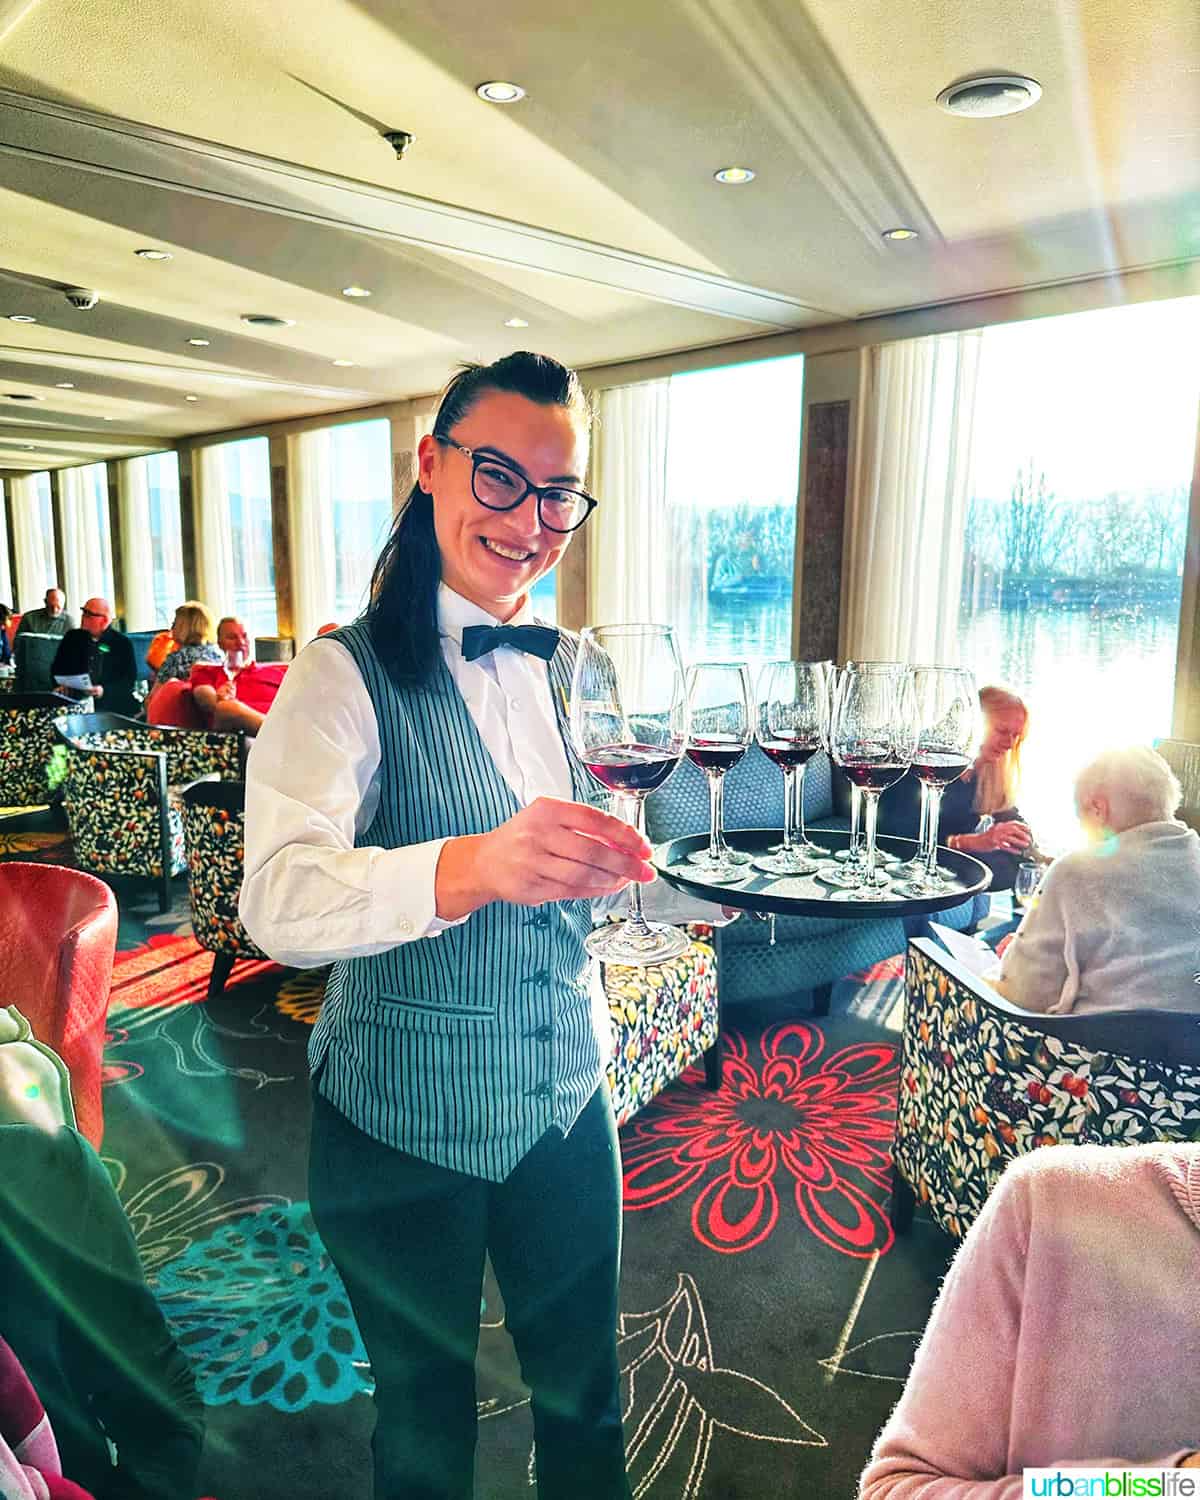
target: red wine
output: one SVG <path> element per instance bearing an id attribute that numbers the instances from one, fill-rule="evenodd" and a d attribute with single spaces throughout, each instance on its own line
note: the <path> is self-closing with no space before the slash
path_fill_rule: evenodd
<path id="1" fill-rule="evenodd" d="M 958 779 L 966 770 L 970 763 L 966 757 L 954 752 L 930 750 L 917 752 L 912 768 L 919 780 L 927 785 L 943 787 Z"/>
<path id="2" fill-rule="evenodd" d="M 864 791 L 881 792 L 895 783 L 903 776 L 908 768 L 906 764 L 893 760 L 873 759 L 849 757 L 841 761 L 842 768 L 849 779 Z"/>
<path id="3" fill-rule="evenodd" d="M 779 738 L 760 742 L 761 749 L 779 767 L 789 769 L 806 764 L 820 748 L 819 742 L 815 740 L 810 741 L 799 737 L 789 738 Z"/>
<path id="4" fill-rule="evenodd" d="M 736 765 L 746 752 L 747 745 L 731 736 L 713 735 L 693 737 L 688 744 L 686 750 L 687 757 L 706 772 L 715 771 L 724 772 Z"/>
<path id="5" fill-rule="evenodd" d="M 664 752 L 661 748 L 636 744 L 615 744 L 591 749 L 583 762 L 590 773 L 609 790 L 622 795 L 639 795 L 651 792 L 661 786 L 676 766 L 678 757 Z"/>

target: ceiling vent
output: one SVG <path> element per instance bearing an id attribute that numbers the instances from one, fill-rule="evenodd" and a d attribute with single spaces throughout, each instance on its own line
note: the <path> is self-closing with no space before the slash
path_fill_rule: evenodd
<path id="1" fill-rule="evenodd" d="M 1042 91 L 1040 84 L 1030 78 L 1018 75 L 1001 74 L 968 78 L 949 86 L 938 94 L 937 103 L 949 113 L 972 118 L 988 118 L 1017 113 L 1030 107 L 1040 99 Z"/>

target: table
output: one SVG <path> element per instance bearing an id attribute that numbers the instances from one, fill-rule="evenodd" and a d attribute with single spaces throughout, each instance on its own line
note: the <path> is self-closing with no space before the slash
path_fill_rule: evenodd
<path id="1" fill-rule="evenodd" d="M 702 867 L 686 863 L 689 853 L 707 847 L 710 835 L 703 833 L 669 840 L 655 848 L 651 861 L 662 878 L 673 887 L 704 900 L 749 912 L 841 919 L 870 919 L 932 915 L 956 906 L 990 888 L 992 876 L 988 867 L 968 854 L 938 846 L 938 866 L 953 871 L 956 878 L 944 891 L 925 897 L 896 896 L 891 899 L 865 901 L 829 898 L 838 887 L 823 884 L 815 875 L 779 877 L 746 866 L 747 878 L 732 884 L 706 882 Z M 725 839 L 732 848 L 755 855 L 781 843 L 781 829 L 759 829 L 728 832 Z M 811 828 L 807 831 L 813 841 L 832 850 L 848 848 L 848 831 Z M 906 860 L 916 854 L 916 841 L 881 835 L 877 846 Z"/>

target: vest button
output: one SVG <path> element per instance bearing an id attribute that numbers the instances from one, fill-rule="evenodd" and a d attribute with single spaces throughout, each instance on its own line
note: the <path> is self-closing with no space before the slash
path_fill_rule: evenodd
<path id="1" fill-rule="evenodd" d="M 554 1085 L 549 1081 L 544 1081 L 535 1087 L 527 1091 L 530 1096 L 541 1099 L 550 1099 L 554 1091 Z"/>
<path id="2" fill-rule="evenodd" d="M 553 1040 L 554 1033 L 554 1029 L 552 1025 L 548 1024 L 541 1024 L 532 1034 L 534 1039 L 541 1043 L 548 1043 Z"/>

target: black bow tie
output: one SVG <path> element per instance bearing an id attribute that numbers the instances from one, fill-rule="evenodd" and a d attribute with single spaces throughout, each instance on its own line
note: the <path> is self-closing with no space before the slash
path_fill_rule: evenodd
<path id="1" fill-rule="evenodd" d="M 548 661 L 552 658 L 559 643 L 559 632 L 555 628 L 536 625 L 513 626 L 501 625 L 497 626 L 471 626 L 464 628 L 462 635 L 462 654 L 465 661 L 472 661 L 505 645 Z"/>

